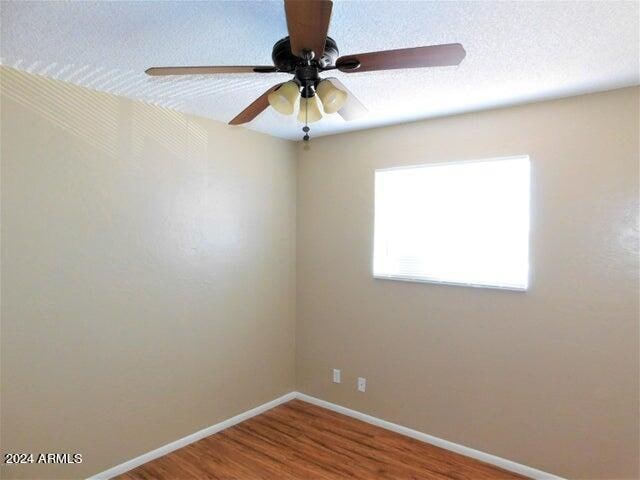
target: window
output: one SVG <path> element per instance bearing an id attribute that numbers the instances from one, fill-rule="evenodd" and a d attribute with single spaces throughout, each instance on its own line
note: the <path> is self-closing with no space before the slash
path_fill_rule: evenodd
<path id="1" fill-rule="evenodd" d="M 528 286 L 528 273 L 530 170 L 528 156 L 501 159 L 377 170 L 375 174 L 375 215 L 373 271 L 374 277 L 414 281 L 432 282 L 526 290 Z"/>

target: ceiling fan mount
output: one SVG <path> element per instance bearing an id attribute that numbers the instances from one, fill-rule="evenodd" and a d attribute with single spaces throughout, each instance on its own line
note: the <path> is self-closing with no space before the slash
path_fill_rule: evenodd
<path id="1" fill-rule="evenodd" d="M 321 78 L 319 73 L 336 69 L 344 73 L 459 65 L 467 54 L 461 44 L 456 43 L 371 52 L 340 57 L 336 41 L 327 35 L 333 6 L 332 0 L 283 0 L 289 35 L 274 43 L 272 54 L 273 66 L 205 66 L 183 67 L 156 67 L 147 69 L 146 74 L 154 76 L 172 75 L 241 73 L 256 74 L 287 73 L 293 75 L 293 79 L 273 86 L 229 122 L 232 126 L 250 122 L 270 105 L 282 114 L 291 115 L 299 103 L 298 120 L 304 124 L 304 140 L 308 140 L 309 123 L 320 120 L 324 114 L 338 113 L 345 121 L 354 120 L 366 114 L 368 109 L 336 78 Z"/>
<path id="2" fill-rule="evenodd" d="M 299 66 L 306 66 L 307 62 L 304 57 L 297 56 L 292 53 L 290 37 L 288 36 L 275 43 L 272 52 L 272 58 L 274 65 L 278 72 L 295 73 Z M 338 48 L 336 43 L 332 38 L 327 36 L 326 40 L 324 53 L 318 58 L 315 52 L 310 62 L 320 71 L 330 69 L 334 66 L 339 54 Z"/>

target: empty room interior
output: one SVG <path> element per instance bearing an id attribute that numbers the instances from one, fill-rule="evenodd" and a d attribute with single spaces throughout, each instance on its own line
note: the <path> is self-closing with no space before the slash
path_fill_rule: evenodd
<path id="1" fill-rule="evenodd" d="M 640 7 L 639 1 L 415 1 L 366 0 L 159 1 L 1 0 L 0 5 L 1 281 L 0 476 L 7 479 L 230 480 L 337 480 L 640 479 Z"/>

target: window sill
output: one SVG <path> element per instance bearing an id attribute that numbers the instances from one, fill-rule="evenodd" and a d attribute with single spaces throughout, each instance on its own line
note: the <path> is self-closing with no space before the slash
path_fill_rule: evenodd
<path id="1" fill-rule="evenodd" d="M 528 291 L 529 287 L 503 286 L 466 283 L 444 281 L 433 279 L 415 277 L 405 276 L 383 275 L 375 275 L 374 273 L 373 278 L 377 280 L 386 280 L 407 282 L 416 283 L 423 283 L 439 285 L 455 286 L 476 288 L 508 291 L 524 293 Z"/>

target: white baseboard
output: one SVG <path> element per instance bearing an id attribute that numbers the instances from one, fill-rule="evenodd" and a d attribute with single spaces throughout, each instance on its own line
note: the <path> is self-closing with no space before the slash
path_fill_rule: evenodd
<path id="1" fill-rule="evenodd" d="M 403 426 L 386 421 L 360 412 L 335 404 L 298 392 L 296 392 L 296 398 L 316 405 L 357 419 L 371 424 L 454 452 L 491 464 L 509 471 L 535 479 L 543 480 L 563 480 L 561 477 L 484 452 L 452 442 Z"/>
<path id="2" fill-rule="evenodd" d="M 563 480 L 561 477 L 487 453 L 483 452 L 390 422 L 332 403 L 298 392 L 293 391 L 278 398 L 216 424 L 196 432 L 92 476 L 87 480 L 107 480 L 169 453 L 262 413 L 276 406 L 296 398 L 389 430 L 493 465 L 531 478 L 542 480 Z"/>
<path id="3" fill-rule="evenodd" d="M 88 480 L 106 480 L 126 472 L 143 464 L 167 454 L 173 451 L 188 445 L 248 419 L 264 412 L 276 406 L 296 398 L 298 392 L 290 392 L 269 402 L 263 404 L 216 424 L 201 430 L 165 445 L 90 477 Z"/>

